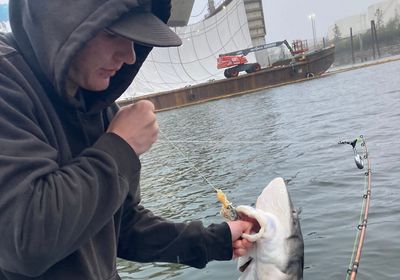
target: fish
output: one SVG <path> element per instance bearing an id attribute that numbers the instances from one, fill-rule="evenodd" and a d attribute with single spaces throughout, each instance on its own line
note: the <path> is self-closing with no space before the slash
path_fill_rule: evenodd
<path id="1" fill-rule="evenodd" d="M 237 206 L 235 209 L 239 217 L 247 217 L 256 220 L 261 228 L 258 231 L 250 234 L 243 233 L 241 237 L 254 243 L 246 255 L 238 258 L 238 269 L 241 274 L 239 280 L 299 280 L 303 279 L 304 260 L 304 243 L 300 225 L 298 212 L 294 207 L 283 178 L 275 178 L 266 186 L 257 200 L 255 208 L 245 205 Z"/>

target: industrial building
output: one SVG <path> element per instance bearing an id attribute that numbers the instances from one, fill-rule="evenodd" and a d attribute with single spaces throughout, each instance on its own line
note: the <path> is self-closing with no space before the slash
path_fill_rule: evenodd
<path id="1" fill-rule="evenodd" d="M 385 24 L 396 16 L 400 16 L 400 0 L 386 0 L 369 6 L 366 12 L 362 14 L 346 17 L 338 20 L 329 28 L 328 33 L 328 39 L 334 39 L 334 30 L 335 24 L 337 25 L 341 34 L 341 37 L 350 37 L 350 28 L 352 28 L 353 34 L 358 34 L 366 32 L 370 28 L 371 24 L 371 20 L 378 21 L 377 13 L 378 9 L 381 14 L 382 23 Z"/>

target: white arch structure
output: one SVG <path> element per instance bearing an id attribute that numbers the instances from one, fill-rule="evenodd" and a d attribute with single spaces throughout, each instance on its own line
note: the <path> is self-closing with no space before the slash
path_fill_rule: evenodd
<path id="1" fill-rule="evenodd" d="M 233 0 L 223 9 L 219 13 L 198 23 L 182 27 L 177 27 L 173 30 L 179 35 L 183 42 L 182 46 L 170 48 L 156 48 L 152 51 L 129 89 L 121 96 L 120 100 L 129 99 L 138 96 L 156 92 L 161 92 L 175 89 L 197 84 L 211 80 L 223 78 L 223 69 L 217 69 L 217 58 L 219 54 L 225 53 L 247 48 L 252 46 L 244 4 L 243 0 Z M 254 54 L 250 53 L 247 57 L 250 62 L 256 62 Z"/>

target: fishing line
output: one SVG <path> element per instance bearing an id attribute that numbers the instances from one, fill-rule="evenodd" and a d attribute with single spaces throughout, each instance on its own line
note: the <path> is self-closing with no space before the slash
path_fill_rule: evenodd
<path id="1" fill-rule="evenodd" d="M 202 178 L 205 182 L 206 182 L 212 187 L 214 191 L 218 192 L 218 190 L 203 174 L 191 161 L 186 154 L 171 141 L 169 139 L 166 135 L 167 134 L 162 133 L 160 129 L 159 131 L 159 135 L 164 138 L 166 139 L 167 143 L 169 143 L 175 150 L 179 152 L 182 157 L 186 159 L 186 161 L 190 163 L 193 169 L 197 171 L 197 172 Z"/>
<path id="2" fill-rule="evenodd" d="M 221 189 L 216 188 L 206 177 L 191 161 L 181 149 L 180 149 L 171 141 L 169 139 L 166 135 L 159 130 L 159 135 L 164 138 L 165 138 L 167 142 L 177 150 L 181 155 L 184 158 L 191 164 L 193 169 L 197 171 L 200 176 L 202 177 L 205 182 L 207 182 L 216 193 L 217 194 L 217 198 L 222 204 L 220 212 L 221 216 L 229 220 L 237 220 L 239 217 L 237 212 L 235 208 L 232 203 L 228 200 L 226 196 Z"/>
<path id="3" fill-rule="evenodd" d="M 170 140 L 166 142 L 169 143 L 181 143 L 208 144 L 266 144 L 271 142 L 263 141 L 240 141 L 242 140 L 234 141 L 226 141 L 214 140 L 216 141 L 208 140 Z M 162 138 L 161 141 L 159 142 L 162 142 Z"/>
<path id="4" fill-rule="evenodd" d="M 181 156 L 187 160 L 192 166 L 192 168 L 198 172 L 198 173 L 206 183 L 208 183 L 211 188 L 218 193 L 219 193 L 220 190 L 215 187 L 203 174 L 190 160 L 181 149 L 178 148 L 165 134 L 161 132 L 161 129 L 159 129 L 159 136 L 165 138 L 167 143 L 168 143 L 181 154 Z M 136 94 L 136 93 L 132 96 L 134 97 Z M 134 104 L 135 102 L 131 103 Z"/>
<path id="5" fill-rule="evenodd" d="M 366 143 L 365 139 L 362 135 L 352 142 L 346 141 L 341 141 L 337 144 L 349 144 L 353 147 L 354 158 L 356 165 L 359 169 L 364 169 L 364 164 L 363 159 L 367 160 L 367 164 L 368 168 L 365 173 L 363 202 L 362 204 L 359 222 L 357 228 L 358 229 L 354 243 L 352 255 L 347 273 L 346 280 L 355 280 L 356 278 L 360 262 L 362 249 L 365 238 L 368 216 L 371 194 L 371 167 Z M 357 152 L 356 147 L 357 142 L 360 142 L 361 147 L 363 148 L 363 158 Z"/>
<path id="6" fill-rule="evenodd" d="M 167 143 L 168 143 L 181 154 L 181 156 L 187 160 L 192 166 L 193 169 L 196 170 L 203 180 L 211 186 L 211 187 L 217 194 L 221 191 L 215 187 L 203 174 L 191 161 L 185 154 L 182 150 L 177 147 L 167 136 L 167 135 L 161 132 L 161 129 L 159 129 L 159 136 L 165 138 Z M 137 94 L 135 93 L 133 97 Z M 133 101 L 132 105 L 134 103 Z"/>

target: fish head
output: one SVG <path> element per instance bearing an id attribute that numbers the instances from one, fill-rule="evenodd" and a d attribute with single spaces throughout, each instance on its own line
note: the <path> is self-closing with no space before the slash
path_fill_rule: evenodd
<path id="1" fill-rule="evenodd" d="M 304 257 L 304 244 L 297 212 L 294 208 L 285 184 L 283 178 L 276 178 L 269 183 L 258 198 L 255 209 L 249 206 L 238 206 L 236 209 L 239 215 L 249 217 L 257 221 L 259 225 L 259 231 L 249 234 L 244 234 L 241 236 L 255 243 L 253 247 L 246 256 L 239 258 L 238 267 L 242 274 L 240 279 L 245 280 L 267 280 L 271 279 L 276 280 L 297 280 L 302 279 L 303 275 Z"/>

